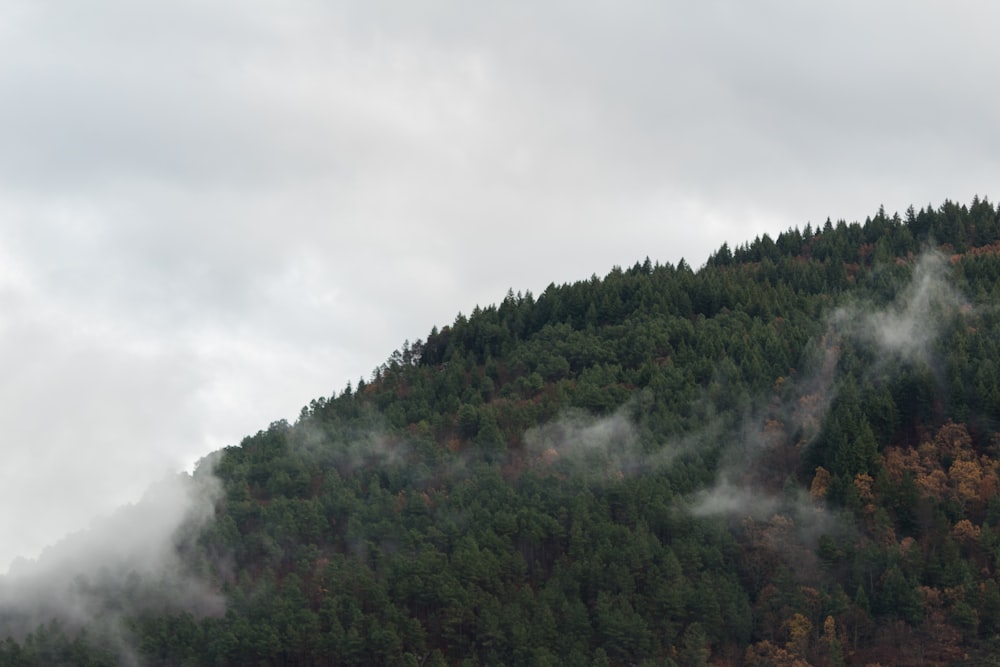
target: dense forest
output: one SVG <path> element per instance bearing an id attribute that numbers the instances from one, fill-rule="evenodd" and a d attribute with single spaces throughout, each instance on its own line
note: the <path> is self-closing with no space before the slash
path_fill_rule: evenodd
<path id="1" fill-rule="evenodd" d="M 947 202 L 891 216 L 882 210 L 862 223 L 830 222 L 718 249 L 701 268 L 645 261 L 576 283 L 550 286 L 540 294 L 514 293 L 404 344 L 368 377 L 306 405 L 294 425 L 283 420 L 203 460 L 187 482 L 210 493 L 214 516 L 186 524 L 171 537 L 169 569 L 148 570 L 124 558 L 95 574 L 59 577 L 45 599 L 0 606 L 0 665 L 719 665 L 786 666 L 995 664 L 1000 620 L 1000 210 L 979 197 L 968 205 Z M 87 612 L 68 613 L 62 601 L 87 590 Z"/>

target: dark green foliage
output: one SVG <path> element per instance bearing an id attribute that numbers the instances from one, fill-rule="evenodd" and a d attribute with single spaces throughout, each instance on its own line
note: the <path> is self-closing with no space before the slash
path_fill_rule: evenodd
<path id="1" fill-rule="evenodd" d="M 123 640 L 146 664 L 265 665 L 382 665 L 707 664 L 717 656 L 731 663 L 781 650 L 817 664 L 851 664 L 895 640 L 884 628 L 908 628 L 910 640 L 945 655 L 947 637 L 989 640 L 1000 632 L 1000 501 L 990 475 L 1000 421 L 1000 316 L 992 306 L 1000 295 L 997 210 L 978 197 L 969 208 L 951 203 L 888 217 L 883 209 L 863 224 L 832 223 L 720 248 L 701 270 L 650 261 L 533 295 L 509 292 L 499 306 L 479 307 L 393 353 L 371 378 L 305 407 L 297 423 L 278 422 L 222 452 L 214 466 L 224 491 L 216 516 L 185 553 L 228 598 L 224 616 L 146 613 L 124 619 Z M 912 275 L 916 256 L 934 242 L 957 257 L 943 270 L 970 303 L 927 316 L 938 335 L 919 356 L 887 355 L 857 324 L 871 309 L 893 309 Z M 0 643 L 0 665 L 117 664 L 121 651 L 107 636 L 47 622 Z M 968 429 L 956 448 L 942 435 L 949 420 Z M 725 505 L 727 491 L 753 490 Z"/>

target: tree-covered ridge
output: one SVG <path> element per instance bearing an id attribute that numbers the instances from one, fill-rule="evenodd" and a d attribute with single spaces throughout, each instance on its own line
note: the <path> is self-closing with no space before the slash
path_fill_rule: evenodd
<path id="1" fill-rule="evenodd" d="M 395 351 L 369 378 L 305 407 L 295 425 L 279 422 L 201 464 L 222 482 L 214 521 L 178 540 L 185 565 L 205 578 L 228 601 L 224 614 L 122 605 L 122 590 L 109 587 L 100 604 L 122 612 L 113 644 L 105 631 L 54 621 L 0 644 L 0 664 L 116 664 L 123 643 L 145 664 L 732 665 L 945 664 L 986 653 L 1000 630 L 1000 427 L 998 291 L 1000 234 L 996 207 L 977 197 L 968 208 L 951 203 L 890 217 L 882 210 L 863 224 L 830 223 L 718 250 L 701 269 L 646 261 L 599 278 L 547 288 L 541 295 L 511 294 Z M 0 612 L 3 627 L 16 627 L 16 611 Z"/>

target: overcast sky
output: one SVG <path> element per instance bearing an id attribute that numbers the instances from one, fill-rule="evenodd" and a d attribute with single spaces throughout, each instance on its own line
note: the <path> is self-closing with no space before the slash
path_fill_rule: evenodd
<path id="1" fill-rule="evenodd" d="M 827 219 L 862 220 L 883 204 L 889 212 L 996 194 L 1000 165 L 999 6 L 972 1 L 736 1 L 410 2 L 6 0 L 0 3 L 0 380 L 0 569 L 140 495 L 149 483 L 282 418 L 294 420 L 303 405 L 366 376 L 404 342 L 514 291 L 588 278 L 643 259 L 700 266 L 717 246 Z"/>

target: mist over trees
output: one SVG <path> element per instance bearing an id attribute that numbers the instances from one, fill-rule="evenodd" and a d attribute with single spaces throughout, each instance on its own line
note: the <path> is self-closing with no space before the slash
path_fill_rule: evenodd
<path id="1" fill-rule="evenodd" d="M 404 344 L 370 375 L 304 407 L 295 424 L 280 421 L 207 458 L 183 486 L 181 513 L 166 513 L 151 548 L 116 561 L 115 553 L 64 547 L 0 581 L 0 664 L 291 665 L 938 665 L 986 659 L 997 646 L 1000 617 L 1000 213 L 978 197 L 967 206 L 950 202 L 890 216 L 882 209 L 863 223 L 828 222 L 718 249 L 701 268 L 644 261 L 586 281 L 550 286 L 540 294 L 514 293 Z M 96 542 L 130 542 L 125 518 Z M 31 572 L 54 572 L 43 595 L 24 582 Z M 55 600 L 86 600 L 83 614 Z"/>

